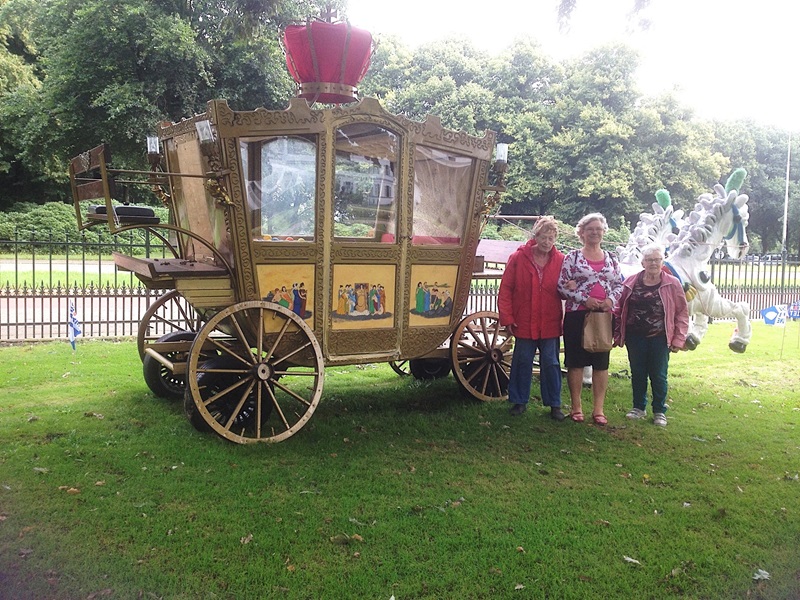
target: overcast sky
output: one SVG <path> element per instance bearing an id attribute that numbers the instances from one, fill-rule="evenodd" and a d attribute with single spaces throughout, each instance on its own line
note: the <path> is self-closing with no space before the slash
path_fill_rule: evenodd
<path id="1" fill-rule="evenodd" d="M 468 36 L 477 47 L 495 53 L 511 45 L 517 35 L 528 34 L 537 39 L 547 53 L 557 59 L 572 57 L 609 41 L 622 41 L 639 50 L 641 65 L 637 75 L 641 92 L 650 95 L 671 90 L 701 117 L 729 119 L 747 118 L 795 132 L 800 131 L 800 71 L 796 62 L 800 54 L 800 3 L 795 0 L 651 0 L 651 5 L 639 16 L 648 18 L 653 24 L 648 31 L 632 30 L 627 15 L 634 0 L 578 0 L 569 33 L 558 32 L 555 0 L 494 0 L 479 2 L 472 0 L 404 0 L 395 4 L 375 0 L 349 0 L 349 15 L 352 25 L 370 30 L 377 38 L 382 34 L 398 35 L 410 47 L 456 34 Z"/>

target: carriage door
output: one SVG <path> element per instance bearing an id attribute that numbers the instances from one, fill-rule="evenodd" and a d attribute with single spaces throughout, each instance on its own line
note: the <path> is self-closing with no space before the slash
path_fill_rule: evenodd
<path id="1" fill-rule="evenodd" d="M 401 249 L 397 233 L 399 178 L 400 135 L 378 124 L 350 122 L 337 128 L 334 133 L 335 147 L 333 191 L 328 223 L 332 225 L 332 238 L 330 262 L 330 329 L 326 342 L 328 354 L 334 358 L 350 355 L 370 355 L 377 359 L 391 360 L 399 349 L 400 312 L 405 291 L 401 282 Z"/>

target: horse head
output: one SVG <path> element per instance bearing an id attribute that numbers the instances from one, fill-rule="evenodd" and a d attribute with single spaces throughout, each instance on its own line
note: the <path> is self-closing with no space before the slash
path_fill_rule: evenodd
<path id="1" fill-rule="evenodd" d="M 717 184 L 714 188 L 715 194 L 701 194 L 685 225 L 680 232 L 673 246 L 679 254 L 698 263 L 707 262 L 715 250 L 724 244 L 730 257 L 737 260 L 743 258 L 749 247 L 746 231 L 749 217 L 747 202 L 749 198 L 735 189 L 726 190 L 722 185 Z"/>
<path id="2" fill-rule="evenodd" d="M 726 203 L 729 208 L 727 214 L 729 219 L 726 219 L 728 230 L 723 237 L 728 256 L 734 259 L 739 260 L 743 259 L 749 248 L 749 244 L 746 229 L 749 219 L 749 212 L 747 204 L 749 197 L 744 194 L 738 194 L 737 190 L 728 191 L 728 197 Z"/>

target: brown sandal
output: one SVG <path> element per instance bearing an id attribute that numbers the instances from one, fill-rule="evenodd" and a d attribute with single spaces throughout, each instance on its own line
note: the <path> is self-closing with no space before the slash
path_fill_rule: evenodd
<path id="1" fill-rule="evenodd" d="M 584 416 L 582 412 L 574 412 L 570 413 L 570 418 L 571 418 L 573 422 L 579 423 L 584 422 Z"/>
<path id="2" fill-rule="evenodd" d="M 601 414 L 593 414 L 592 416 L 594 423 L 598 425 L 603 426 L 607 425 L 608 421 L 605 415 Z"/>

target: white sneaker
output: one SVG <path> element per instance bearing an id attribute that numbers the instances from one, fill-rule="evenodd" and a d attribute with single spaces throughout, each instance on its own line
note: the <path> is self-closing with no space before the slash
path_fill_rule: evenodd
<path id="1" fill-rule="evenodd" d="M 667 419 L 664 413 L 654 413 L 653 423 L 657 426 L 663 427 L 667 427 Z"/>
<path id="2" fill-rule="evenodd" d="M 646 417 L 646 411 L 636 408 L 634 408 L 626 414 L 626 418 L 636 420 L 641 419 Z"/>

